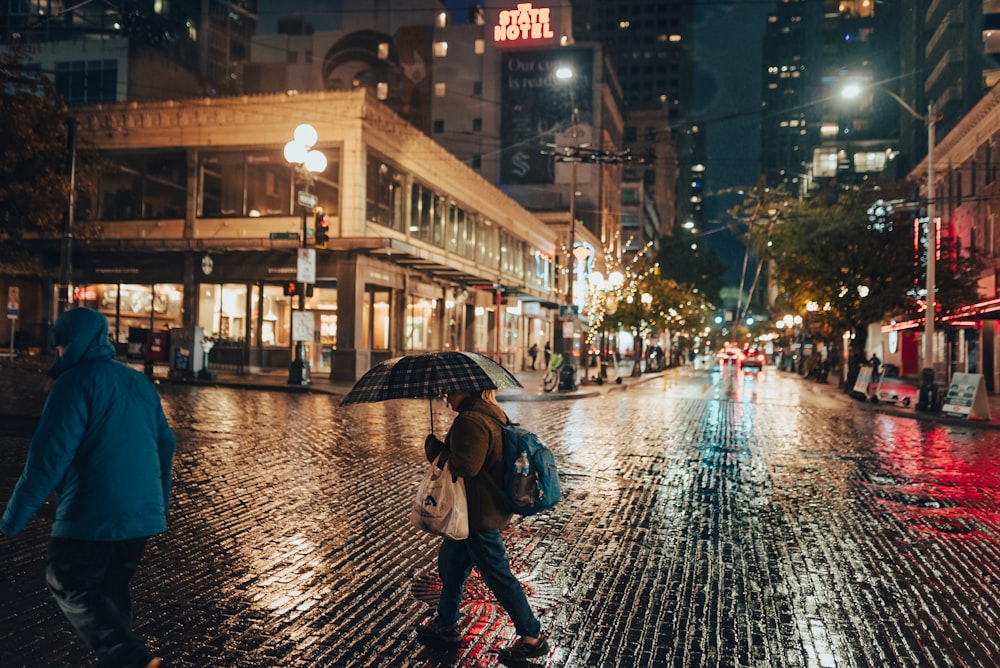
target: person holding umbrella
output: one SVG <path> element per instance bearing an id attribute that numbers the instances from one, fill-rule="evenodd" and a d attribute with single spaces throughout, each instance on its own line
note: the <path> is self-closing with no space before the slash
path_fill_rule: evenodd
<path id="1" fill-rule="evenodd" d="M 446 402 L 458 414 L 443 441 L 432 433 L 425 438 L 425 453 L 429 461 L 435 461 L 442 452 L 446 452 L 452 473 L 464 479 L 467 497 L 470 535 L 464 540 L 443 539 L 438 554 L 438 566 L 442 587 L 435 620 L 417 627 L 417 635 L 421 640 L 432 643 L 457 644 L 464 637 L 458 626 L 460 607 L 465 582 L 473 567 L 477 568 L 483 580 L 509 615 L 520 637 L 514 645 L 498 652 L 500 661 L 520 661 L 547 655 L 549 647 L 541 626 L 531 609 L 521 585 L 511 571 L 501 533 L 513 516 L 504 506 L 496 481 L 504 480 L 504 470 L 501 425 L 510 421 L 496 401 L 494 389 L 477 392 L 448 392 Z"/>

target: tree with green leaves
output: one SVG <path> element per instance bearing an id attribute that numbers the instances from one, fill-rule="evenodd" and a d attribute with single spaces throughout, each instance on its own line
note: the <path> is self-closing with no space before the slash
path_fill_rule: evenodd
<path id="1" fill-rule="evenodd" d="M 642 354 L 642 340 L 660 330 L 666 330 L 679 339 L 684 338 L 692 339 L 708 329 L 714 307 L 700 293 L 662 275 L 659 265 L 652 258 L 648 248 L 621 261 L 612 257 L 605 257 L 605 264 L 609 271 L 618 274 L 621 280 L 591 289 L 588 295 L 588 310 L 592 337 L 606 330 L 631 332 L 634 339 L 634 359 L 638 362 Z M 633 376 L 641 373 L 638 363 L 633 367 Z"/>
<path id="2" fill-rule="evenodd" d="M 770 262 L 770 279 L 777 287 L 780 301 L 804 316 L 813 334 L 835 345 L 844 332 L 851 332 L 852 375 L 864 359 L 868 324 L 889 318 L 919 318 L 923 302 L 920 288 L 925 285 L 923 249 L 914 249 L 913 208 L 907 208 L 906 199 L 913 189 L 906 183 L 872 184 L 857 188 L 825 191 L 808 200 L 787 199 L 770 203 L 767 210 L 775 212 L 756 223 L 762 227 L 749 235 L 754 253 Z M 976 299 L 977 256 L 945 247 L 941 252 L 952 261 L 939 263 L 937 298 L 945 312 Z M 896 201 L 897 209 L 877 205 Z"/>
<path id="3" fill-rule="evenodd" d="M 0 55 L 0 152 L 0 274 L 23 276 L 41 276 L 45 273 L 42 260 L 30 242 L 39 239 L 57 240 L 61 238 L 69 202 L 70 184 L 67 109 L 47 78 L 36 70 L 24 66 L 26 52 L 23 46 L 13 45 Z M 84 238 L 96 225 L 83 197 L 78 199 L 77 217 L 80 227 L 74 232 Z M 77 169 L 77 193 L 89 188 L 91 169 Z M 93 160 L 81 160 L 77 165 L 92 164 Z"/>

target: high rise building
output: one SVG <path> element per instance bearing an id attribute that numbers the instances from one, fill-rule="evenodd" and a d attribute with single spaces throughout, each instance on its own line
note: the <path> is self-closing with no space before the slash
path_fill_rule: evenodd
<path id="1" fill-rule="evenodd" d="M 902 178 L 927 154 L 926 115 L 930 104 L 937 120 L 936 137 L 939 142 L 982 97 L 986 83 L 984 73 L 997 69 L 986 46 L 993 40 L 981 0 L 909 0 L 899 3 L 876 3 L 869 0 L 791 0 L 779 3 L 769 16 L 764 51 L 765 65 L 762 169 L 770 185 L 784 184 L 791 192 L 802 195 L 829 184 L 848 185 L 872 176 Z M 843 95 L 850 87 L 857 94 L 853 100 Z"/>
<path id="2" fill-rule="evenodd" d="M 168 3 L 123 0 L 119 2 L 42 3 L 13 2 L 0 5 L 0 45 L 22 44 L 31 46 L 30 66 L 49 73 L 58 91 L 69 104 L 160 100 L 205 95 L 242 94 L 242 68 L 249 56 L 249 44 L 256 28 L 256 0 L 180 0 Z"/>
<path id="3" fill-rule="evenodd" d="M 819 94 L 822 39 L 822 0 L 792 0 L 779 3 L 767 19 L 763 45 L 763 64 L 764 68 L 762 97 L 761 152 L 762 173 L 767 187 L 780 187 L 790 194 L 800 194 L 808 181 L 808 167 L 812 160 L 813 151 L 819 142 L 819 106 L 816 102 Z"/>
<path id="4" fill-rule="evenodd" d="M 672 234 L 674 227 L 690 221 L 701 227 L 701 193 L 691 191 L 690 183 L 703 181 L 704 174 L 691 174 L 692 166 L 705 164 L 704 155 L 696 155 L 697 148 L 705 145 L 690 135 L 694 130 L 690 117 L 693 95 L 692 23 L 694 19 L 694 3 L 687 0 L 647 0 L 625 3 L 612 0 L 574 0 L 573 33 L 577 40 L 597 41 L 606 48 L 622 86 L 626 131 L 626 143 L 634 152 L 654 158 L 632 170 L 641 176 L 645 191 L 653 194 L 660 213 L 661 227 L 660 234 Z"/>

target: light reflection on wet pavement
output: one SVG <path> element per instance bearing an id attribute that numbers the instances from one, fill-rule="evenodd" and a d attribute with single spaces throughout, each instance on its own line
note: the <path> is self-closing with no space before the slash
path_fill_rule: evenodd
<path id="1" fill-rule="evenodd" d="M 1000 433 L 875 413 L 799 379 L 768 372 L 758 377 L 720 374 L 687 376 L 678 387 L 652 382 L 599 397 L 571 401 L 503 403 L 510 416 L 541 433 L 559 457 L 566 499 L 549 514 L 518 521 L 505 535 L 513 565 L 551 637 L 553 651 L 539 666 L 995 666 L 1000 652 L 1000 555 L 997 548 Z M 163 386 L 165 403 L 179 440 L 170 531 L 154 540 L 136 582 L 137 629 L 176 666 L 492 666 L 515 632 L 478 578 L 471 579 L 463 609 L 463 644 L 450 653 L 418 645 L 412 627 L 432 612 L 438 586 L 434 563 L 438 539 L 409 527 L 407 505 L 425 466 L 421 444 L 433 416 L 435 432 L 444 434 L 453 416 L 443 402 L 403 401 L 339 408 L 335 396 Z M 15 540 L 5 540 L 1 569 L 7 606 L 0 616 L 0 666 L 81 666 L 86 652 L 69 632 L 43 588 L 41 572 L 48 517 Z M 20 470 L 26 438 L 2 434 L 0 493 L 5 499 Z"/>

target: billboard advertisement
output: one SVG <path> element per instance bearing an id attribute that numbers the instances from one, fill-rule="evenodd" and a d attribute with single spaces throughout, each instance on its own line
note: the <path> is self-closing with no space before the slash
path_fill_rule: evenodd
<path id="1" fill-rule="evenodd" d="M 573 139 L 573 106 L 576 110 L 577 136 L 592 137 L 594 73 L 592 48 L 562 48 L 538 50 L 512 50 L 504 52 L 501 61 L 501 183 L 505 185 L 550 184 L 554 182 L 554 159 L 552 152 L 568 145 Z M 557 77 L 555 72 L 562 67 L 568 67 L 572 73 L 571 78 L 564 80 Z"/>

